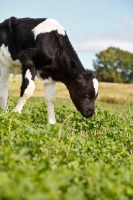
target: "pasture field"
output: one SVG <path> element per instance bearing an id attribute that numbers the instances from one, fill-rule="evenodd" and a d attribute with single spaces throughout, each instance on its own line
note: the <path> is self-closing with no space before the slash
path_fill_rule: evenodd
<path id="1" fill-rule="evenodd" d="M 104 102 L 112 103 L 121 104 L 133 105 L 133 84 L 126 84 L 108 83 L 104 83 L 100 82 L 99 85 L 99 91 L 98 100 Z M 11 88 L 9 92 L 9 95 L 12 96 L 19 96 L 19 90 L 21 83 L 21 78 L 20 76 L 16 76 L 14 79 L 13 76 L 10 76 L 10 82 Z M 61 83 L 57 83 L 57 98 L 69 98 L 69 94 L 67 89 L 66 89 L 65 85 Z M 36 89 L 34 94 L 35 98 L 37 96 L 42 97 L 44 96 L 43 87 L 42 83 L 37 79 L 36 80 Z"/>
<path id="2" fill-rule="evenodd" d="M 29 100 L 27 104 L 24 108 L 22 114 L 9 112 L 5 114 L 4 112 L 0 111 L 0 200 L 75 200 L 128 200 L 133 199 L 133 109 L 128 102 L 123 105 L 110 104 L 96 100 L 96 115 L 90 119 L 83 118 L 74 108 L 64 89 L 60 97 L 58 96 L 55 108 L 56 118 L 58 123 L 54 125 L 47 124 L 47 116 L 46 107 L 40 95 L 35 96 Z M 9 111 L 11 111 L 15 105 L 18 97 L 13 97 L 13 91 L 10 90 L 9 101 Z M 59 85 L 58 87 L 63 87 Z"/>

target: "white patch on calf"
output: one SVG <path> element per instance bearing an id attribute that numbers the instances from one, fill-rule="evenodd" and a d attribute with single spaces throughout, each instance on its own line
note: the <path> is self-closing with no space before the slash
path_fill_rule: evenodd
<path id="1" fill-rule="evenodd" d="M 21 113 L 21 109 L 22 110 L 24 105 L 29 98 L 33 95 L 35 88 L 35 84 L 33 80 L 32 81 L 32 76 L 30 71 L 29 68 L 26 72 L 25 77 L 26 78 L 28 79 L 29 83 L 27 87 L 24 92 L 24 95 L 20 98 L 18 103 L 16 107 L 14 109 L 15 112 L 17 112 Z"/>
<path id="2" fill-rule="evenodd" d="M 9 79 L 10 70 L 5 66 L 1 64 L 1 58 L 0 61 L 0 105 L 3 110 L 7 110 L 7 103 L 8 95 L 9 83 L 8 79 Z"/>
<path id="3" fill-rule="evenodd" d="M 7 111 L 8 109 L 7 103 L 8 95 L 8 90 L 9 88 L 8 77 L 7 80 L 4 80 L 3 78 L 2 82 L 0 77 L 0 105 L 3 110 Z"/>
<path id="4" fill-rule="evenodd" d="M 27 87 L 24 92 L 24 95 L 27 100 L 30 96 L 34 95 L 33 94 L 35 89 L 35 84 L 33 80 L 32 81 L 32 76 L 30 71 L 29 68 L 26 72 L 25 77 L 26 78 L 29 80 L 29 83 Z"/>
<path id="5" fill-rule="evenodd" d="M 46 33 L 57 30 L 59 34 L 64 35 L 65 35 L 65 30 L 63 26 L 58 23 L 55 19 L 46 19 L 46 20 L 39 24 L 33 29 L 32 30 L 34 34 L 34 39 L 36 39 L 37 35 L 39 35 L 41 33 Z"/>
<path id="6" fill-rule="evenodd" d="M 95 91 L 95 95 L 97 95 L 98 91 L 98 81 L 95 77 L 93 80 L 93 84 Z"/>
<path id="7" fill-rule="evenodd" d="M 42 82 L 40 83 L 49 84 L 53 82 L 53 81 L 51 77 L 50 77 L 47 79 L 45 79 L 41 78 L 40 73 L 39 69 L 38 71 L 37 69 L 37 78 Z"/>
<path id="8" fill-rule="evenodd" d="M 9 70 L 9 75 L 10 73 L 17 74 L 21 74 L 22 68 L 21 62 L 17 59 L 18 60 L 12 60 L 10 53 L 8 49 L 8 45 L 6 48 L 5 44 L 1 44 L 3 45 L 0 47 L 0 67 L 2 67 L 2 66 L 7 69 Z"/>
<path id="9" fill-rule="evenodd" d="M 16 106 L 13 111 L 16 112 L 21 113 L 21 111 L 23 108 L 23 107 L 27 100 L 22 97 L 21 97 L 18 102 Z"/>
<path id="10" fill-rule="evenodd" d="M 53 124 L 57 123 L 56 122 L 54 111 L 54 107 L 56 92 L 56 82 L 51 79 L 53 78 L 49 77 L 48 79 L 42 79 L 40 75 L 40 71 L 38 69 L 37 71 L 37 78 L 44 84 L 45 98 L 47 107 L 48 119 L 48 123 Z"/>
<path id="11" fill-rule="evenodd" d="M 0 48 L 0 106 L 1 106 L 3 110 L 7 110 L 7 100 L 8 96 L 9 82 L 8 83 L 9 76 L 11 73 L 16 74 L 21 72 L 21 64 L 19 60 L 12 60 L 10 53 L 8 50 L 8 46 L 5 46 L 5 44 L 2 44 Z"/>

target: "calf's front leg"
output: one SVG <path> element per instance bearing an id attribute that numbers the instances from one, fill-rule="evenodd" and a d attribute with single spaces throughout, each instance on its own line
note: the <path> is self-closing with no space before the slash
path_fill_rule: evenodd
<path id="1" fill-rule="evenodd" d="M 56 122 L 54 110 L 54 106 L 56 93 L 56 82 L 54 81 L 50 81 L 49 83 L 45 84 L 44 91 L 45 89 L 45 98 L 47 107 L 48 117 L 48 123 L 53 124 L 57 123 Z"/>

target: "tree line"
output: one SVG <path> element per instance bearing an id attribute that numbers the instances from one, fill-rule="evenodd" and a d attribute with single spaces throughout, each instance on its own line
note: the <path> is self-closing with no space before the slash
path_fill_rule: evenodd
<path id="1" fill-rule="evenodd" d="M 127 51 L 122 50 L 118 48 L 110 47 L 106 50 L 101 51 L 99 54 L 96 54 L 96 58 L 97 59 L 93 60 L 93 66 L 96 72 L 97 72 L 97 76 L 98 80 L 102 82 L 127 83 L 133 83 L 133 54 Z"/>

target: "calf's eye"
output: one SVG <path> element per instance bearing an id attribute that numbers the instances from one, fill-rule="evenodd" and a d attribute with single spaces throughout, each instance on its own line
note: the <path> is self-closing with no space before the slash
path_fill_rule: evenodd
<path id="1" fill-rule="evenodd" d="M 84 92 L 85 97 L 89 97 L 89 92 L 87 91 Z"/>

